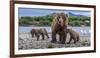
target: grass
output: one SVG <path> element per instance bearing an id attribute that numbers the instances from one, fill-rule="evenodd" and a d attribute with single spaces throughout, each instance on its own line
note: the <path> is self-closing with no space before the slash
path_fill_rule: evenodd
<path id="1" fill-rule="evenodd" d="M 54 45 L 50 44 L 46 47 L 49 48 L 54 48 Z"/>

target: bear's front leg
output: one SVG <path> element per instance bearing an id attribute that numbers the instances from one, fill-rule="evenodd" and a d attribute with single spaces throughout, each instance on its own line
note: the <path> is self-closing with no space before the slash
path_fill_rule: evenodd
<path id="1" fill-rule="evenodd" d="M 59 34 L 59 42 L 62 42 L 62 34 Z"/>
<path id="2" fill-rule="evenodd" d="M 61 39 L 62 37 L 61 43 L 64 44 L 65 44 L 67 34 L 66 36 L 66 33 L 62 34 L 64 35 L 60 35 L 62 36 Z"/>
<path id="3" fill-rule="evenodd" d="M 56 33 L 54 32 L 52 32 L 52 38 L 51 42 L 53 43 L 57 41 L 56 38 Z"/>
<path id="4" fill-rule="evenodd" d="M 69 43 L 68 41 L 67 44 L 70 44 L 73 38 L 71 36 L 69 39 Z"/>
<path id="5" fill-rule="evenodd" d="M 40 36 L 38 35 L 36 35 L 37 39 L 38 42 Z"/>
<path id="6" fill-rule="evenodd" d="M 34 37 L 34 34 L 32 34 L 32 37 Z"/>
<path id="7" fill-rule="evenodd" d="M 41 36 L 42 34 L 42 40 L 44 40 L 44 34 L 42 32 Z"/>

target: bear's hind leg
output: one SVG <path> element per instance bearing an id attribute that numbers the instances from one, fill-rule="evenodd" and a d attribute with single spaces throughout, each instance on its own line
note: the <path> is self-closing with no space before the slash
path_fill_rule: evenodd
<path id="1" fill-rule="evenodd" d="M 79 36 L 77 36 L 77 43 L 79 40 Z"/>
<path id="2" fill-rule="evenodd" d="M 74 42 L 75 44 L 77 41 L 77 37 L 73 38 Z"/>
<path id="3" fill-rule="evenodd" d="M 46 34 L 45 34 L 48 39 L 49 37 L 48 33 L 47 32 Z"/>

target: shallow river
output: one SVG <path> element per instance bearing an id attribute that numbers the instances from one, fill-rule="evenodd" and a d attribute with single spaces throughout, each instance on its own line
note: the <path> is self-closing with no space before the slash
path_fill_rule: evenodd
<path id="1" fill-rule="evenodd" d="M 74 30 L 79 33 L 81 34 L 79 35 L 83 35 L 90 36 L 91 32 L 91 28 L 89 27 L 73 27 L 73 31 Z M 51 27 L 38 27 L 28 26 L 29 27 L 24 26 L 26 27 L 20 26 L 18 29 L 19 32 L 31 32 L 29 31 L 33 28 L 39 29 L 37 28 L 47 28 L 45 29 L 49 32 L 51 32 Z"/>

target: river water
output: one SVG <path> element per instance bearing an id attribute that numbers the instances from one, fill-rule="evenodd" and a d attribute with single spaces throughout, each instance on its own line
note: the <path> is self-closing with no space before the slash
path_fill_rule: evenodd
<path id="1" fill-rule="evenodd" d="M 77 32 L 82 36 L 82 35 L 89 36 L 91 35 L 91 28 L 89 27 L 73 27 L 71 28 Z M 51 27 L 39 27 L 27 26 L 28 27 L 24 26 L 19 26 L 18 31 L 19 32 L 31 32 L 29 31 L 33 28 L 39 29 L 40 28 L 44 28 L 48 31 L 46 32 L 51 32 Z"/>

